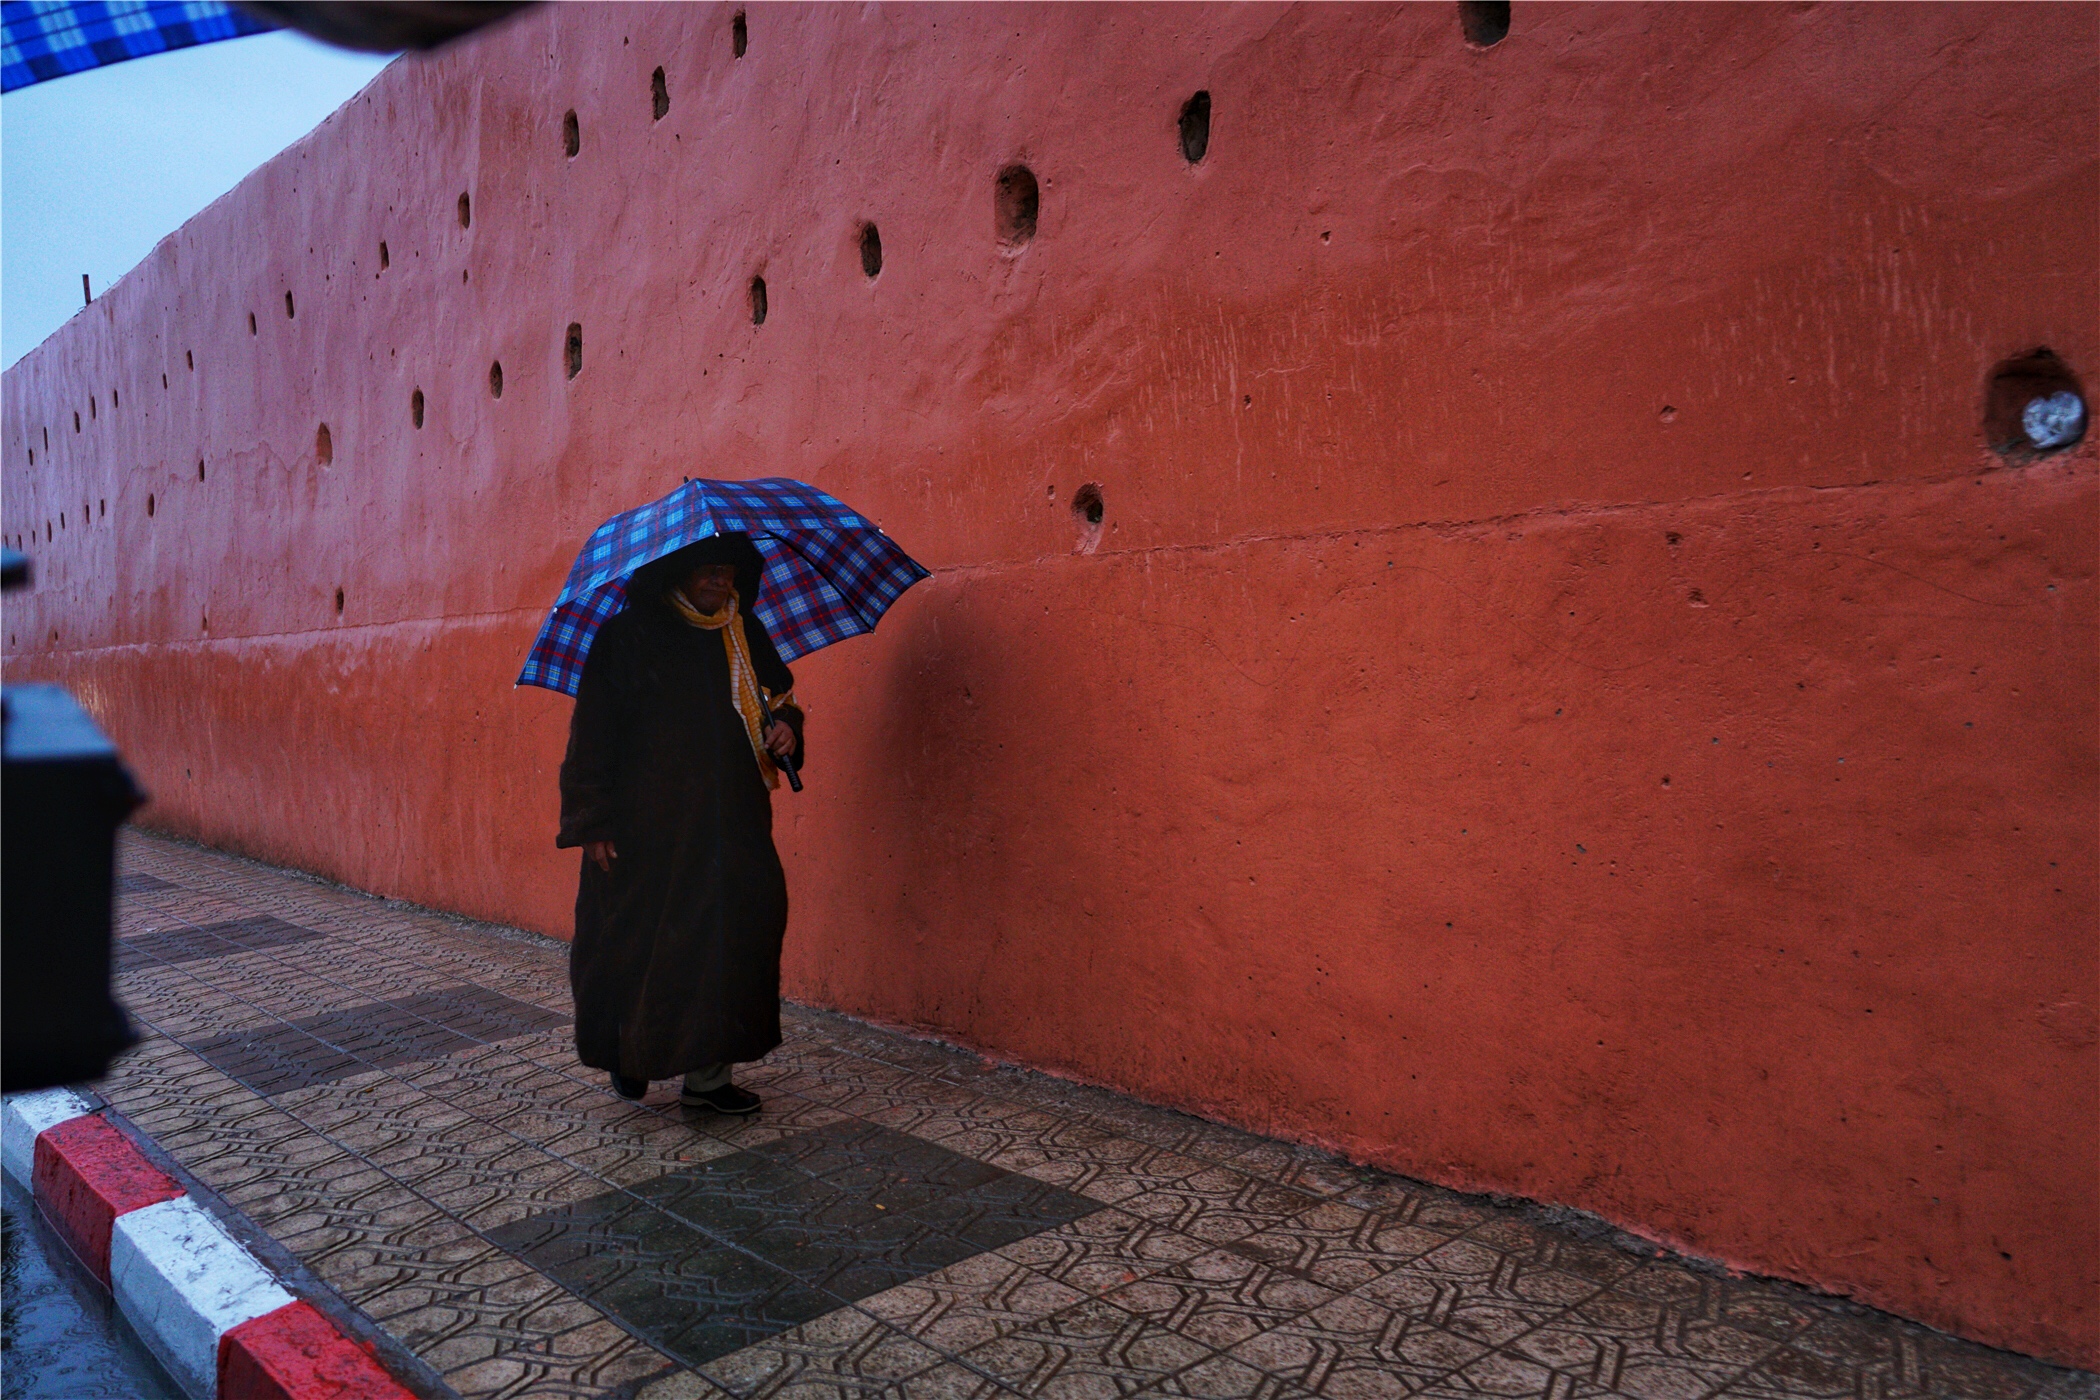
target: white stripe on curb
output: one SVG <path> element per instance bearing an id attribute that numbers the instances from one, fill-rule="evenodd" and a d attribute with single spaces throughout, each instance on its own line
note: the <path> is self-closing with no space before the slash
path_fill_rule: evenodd
<path id="1" fill-rule="evenodd" d="M 196 1201 L 184 1196 L 126 1213 L 117 1219 L 111 1241 L 110 1272 L 116 1306 L 176 1379 L 194 1396 L 207 1400 L 216 1393 L 218 1341 L 227 1330 L 295 1301 Z"/>
<path id="2" fill-rule="evenodd" d="M 88 1114 L 93 1110 L 87 1102 L 69 1090 L 61 1088 L 7 1096 L 0 1120 L 0 1159 L 4 1159 L 4 1171 L 26 1190 L 32 1189 L 35 1142 L 41 1132 L 59 1123 Z"/>

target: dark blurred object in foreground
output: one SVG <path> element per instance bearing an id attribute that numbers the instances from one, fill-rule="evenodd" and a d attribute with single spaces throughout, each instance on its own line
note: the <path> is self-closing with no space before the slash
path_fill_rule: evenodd
<path id="1" fill-rule="evenodd" d="M 136 1041 L 130 1022 L 111 994 L 111 919 L 116 830 L 144 798 L 112 744 L 73 698 L 57 685 L 22 685 L 0 689 L 0 1090 L 12 1092 L 90 1081 L 103 1075 L 112 1059 Z M 9 589 L 27 583 L 27 559 L 8 550 L 0 568 Z"/>
<path id="2" fill-rule="evenodd" d="M 237 0 L 238 8 L 261 20 L 296 30 L 338 47 L 377 53 L 431 49 L 531 7 L 534 0 L 490 0 L 480 3 L 446 3 L 429 0 L 393 0 L 381 3 L 361 3 L 357 0 Z"/>

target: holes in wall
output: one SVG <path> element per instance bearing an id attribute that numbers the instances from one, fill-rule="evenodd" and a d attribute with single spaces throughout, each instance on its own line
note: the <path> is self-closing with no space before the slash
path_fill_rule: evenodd
<path id="1" fill-rule="evenodd" d="M 1200 90 L 1190 97 L 1183 107 L 1179 119 L 1179 131 L 1182 154 L 1189 164 L 1200 163 L 1206 155 L 1210 137 L 1211 97 L 1207 90 Z"/>
<path id="2" fill-rule="evenodd" d="M 390 252 L 387 242 L 382 240 L 379 245 L 379 266 L 381 271 L 387 270 L 390 266 Z"/>
<path id="3" fill-rule="evenodd" d="M 1000 170 L 995 183 L 995 225 L 999 242 L 1010 250 L 1016 250 L 1031 241 L 1036 233 L 1039 210 L 1039 188 L 1032 171 L 1022 165 L 1013 165 Z"/>
<path id="4" fill-rule="evenodd" d="M 150 518 L 156 514 L 156 498 L 153 494 L 149 494 L 146 505 L 146 512 Z"/>
<path id="5" fill-rule="evenodd" d="M 188 370 L 194 372 L 194 360 L 192 352 L 186 350 L 185 354 L 186 366 Z"/>
<path id="6" fill-rule="evenodd" d="M 504 379 L 502 366 L 500 360 L 492 362 L 488 378 L 490 392 L 493 398 L 500 399 L 503 393 Z"/>
<path id="7" fill-rule="evenodd" d="M 748 28 L 746 13 L 739 10 L 734 16 L 732 22 L 732 43 L 733 57 L 740 59 L 745 55 L 748 49 Z"/>
<path id="8" fill-rule="evenodd" d="M 860 262 L 865 276 L 872 280 L 881 272 L 883 261 L 882 246 L 879 232 L 876 226 L 871 222 L 862 224 L 859 239 Z"/>
<path id="9" fill-rule="evenodd" d="M 200 613 L 200 632 L 209 633 L 209 622 L 208 613 Z"/>
<path id="10" fill-rule="evenodd" d="M 670 107 L 665 71 L 661 66 L 653 71 L 651 79 L 651 101 L 653 120 L 660 121 L 668 114 Z"/>
<path id="11" fill-rule="evenodd" d="M 580 153 L 580 124 L 578 115 L 573 108 L 565 113 L 562 122 L 562 138 L 565 157 L 572 159 Z"/>
<path id="12" fill-rule="evenodd" d="M 295 310 L 293 294 L 288 290 L 284 297 L 286 314 L 288 319 L 295 319 Z"/>
<path id="13" fill-rule="evenodd" d="M 98 508 L 96 513 L 98 518 L 106 518 L 106 498 L 98 498 L 97 504 Z"/>
<path id="14" fill-rule="evenodd" d="M 113 410 L 120 407 L 120 402 L 119 391 L 113 388 L 111 396 Z"/>
<path id="15" fill-rule="evenodd" d="M 768 297 L 766 283 L 762 276 L 754 276 L 751 280 L 749 288 L 749 300 L 752 321 L 754 325 L 763 325 L 768 316 Z"/>
<path id="16" fill-rule="evenodd" d="M 197 479 L 200 484 L 205 482 L 206 478 L 206 465 L 204 459 L 199 459 L 197 463 Z"/>
<path id="17" fill-rule="evenodd" d="M 573 380 L 581 371 L 583 359 L 583 341 L 580 323 L 571 323 L 567 329 L 565 340 L 565 364 L 567 377 Z"/>
<path id="18" fill-rule="evenodd" d="M 343 614 L 345 606 L 345 590 L 339 586 L 334 592 L 334 612 L 339 616 Z"/>
<path id="19" fill-rule="evenodd" d="M 333 455 L 332 437 L 329 427 L 326 423 L 321 423 L 318 427 L 315 440 L 315 451 L 317 460 L 320 465 L 326 466 L 331 464 Z"/>
<path id="20" fill-rule="evenodd" d="M 2084 437 L 2090 412 L 2081 386 L 2061 359 L 2045 346 L 2001 362 L 1993 371 L 1986 390 L 1985 437 L 1992 449 L 2011 460 L 2022 461 L 2074 445 Z"/>
<path id="21" fill-rule="evenodd" d="M 413 390 L 410 403 L 412 424 L 414 428 L 419 430 L 423 427 L 425 418 L 425 397 L 419 387 Z"/>
<path id="22" fill-rule="evenodd" d="M 43 444 L 47 452 L 49 448 L 49 436 L 48 425 L 41 428 L 43 439 Z"/>
<path id="23" fill-rule="evenodd" d="M 462 192 L 458 197 L 457 206 L 457 216 L 459 224 L 462 229 L 470 228 L 472 212 L 470 195 L 466 192 Z"/>
<path id="24" fill-rule="evenodd" d="M 167 373 L 162 373 L 161 377 L 164 390 L 167 390 L 169 386 Z"/>
<path id="25" fill-rule="evenodd" d="M 1459 7 L 1462 30 L 1467 43 L 1478 48 L 1492 47 L 1508 35 L 1511 19 L 1511 7 L 1507 0 L 1461 0 Z"/>
<path id="26" fill-rule="evenodd" d="M 98 411 L 97 402 L 94 396 L 90 396 L 90 401 L 89 418 L 92 421 L 98 418 Z"/>
<path id="27" fill-rule="evenodd" d="M 28 464 L 33 467 L 35 464 L 35 448 L 27 448 L 28 456 Z"/>
<path id="28" fill-rule="evenodd" d="M 76 434 L 81 433 L 82 427 L 80 415 L 77 410 L 72 413 L 74 430 Z"/>
<path id="29" fill-rule="evenodd" d="M 1072 496 L 1070 509 L 1080 531 L 1076 546 L 1080 552 L 1091 553 L 1099 546 L 1105 513 L 1105 504 L 1101 486 L 1093 481 L 1082 485 Z"/>
<path id="30" fill-rule="evenodd" d="M 258 335 L 258 324 L 256 314 L 251 311 L 248 315 L 248 324 L 251 336 Z"/>

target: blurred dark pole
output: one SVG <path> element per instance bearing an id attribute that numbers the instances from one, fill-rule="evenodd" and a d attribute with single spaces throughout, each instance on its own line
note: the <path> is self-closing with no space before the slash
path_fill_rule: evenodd
<path id="1" fill-rule="evenodd" d="M 112 896 L 117 828 L 144 799 L 114 747 L 72 697 L 55 685 L 0 687 L 0 1090 L 11 1092 L 90 1081 L 103 1075 L 112 1059 L 137 1040 L 127 1017 L 111 994 Z M 0 578 L 10 590 L 28 583 L 28 561 L 8 550 L 0 560 Z"/>

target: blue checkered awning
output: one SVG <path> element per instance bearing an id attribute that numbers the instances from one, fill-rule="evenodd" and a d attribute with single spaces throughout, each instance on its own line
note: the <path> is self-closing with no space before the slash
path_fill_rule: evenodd
<path id="1" fill-rule="evenodd" d="M 0 56 L 0 91 L 12 91 L 46 80 L 152 54 L 273 30 L 278 27 L 218 0 L 6 0 L 0 7 L 0 28 L 4 28 L 4 56 Z"/>

